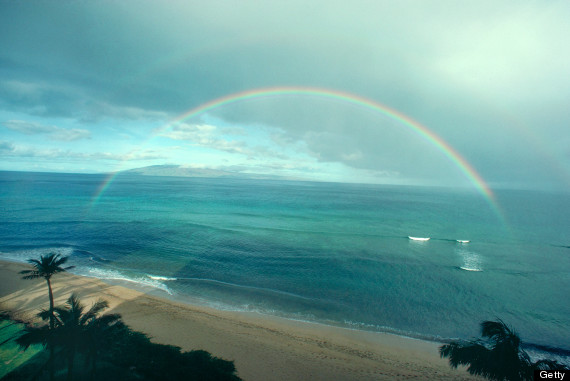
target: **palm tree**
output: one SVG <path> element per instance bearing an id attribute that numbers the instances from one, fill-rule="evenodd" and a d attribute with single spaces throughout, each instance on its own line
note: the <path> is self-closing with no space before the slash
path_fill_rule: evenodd
<path id="1" fill-rule="evenodd" d="M 551 360 L 540 360 L 533 363 L 529 356 L 521 347 L 521 341 L 516 332 L 501 320 L 497 321 L 485 321 L 481 323 L 481 334 L 486 340 L 477 340 L 453 342 L 440 347 L 440 356 L 449 358 L 450 367 L 456 368 L 460 365 L 465 365 L 470 374 L 483 376 L 491 380 L 504 381 L 533 380 L 533 370 L 553 370 L 568 369 L 563 365 Z"/>
<path id="2" fill-rule="evenodd" d="M 107 308 L 108 306 L 107 301 L 101 301 L 99 305 L 95 305 L 90 309 L 86 315 L 90 317 L 85 325 L 85 341 L 86 363 L 91 362 L 91 378 L 95 380 L 97 369 L 97 361 L 100 354 L 103 350 L 112 340 L 111 336 L 122 323 L 120 314 L 108 314 L 97 316 L 98 312 L 93 310 L 96 306 L 99 308 Z"/>
<path id="3" fill-rule="evenodd" d="M 73 268 L 75 266 L 62 267 L 67 261 L 69 257 L 62 257 L 56 253 L 51 253 L 45 256 L 41 255 L 39 260 L 35 259 L 28 259 L 28 262 L 33 265 L 33 270 L 24 270 L 19 273 L 23 275 L 22 279 L 34 279 L 45 278 L 48 286 L 48 293 L 50 305 L 49 310 L 49 328 L 54 329 L 54 317 L 53 319 L 54 301 L 51 283 L 51 277 L 56 274 Z M 50 365 L 50 379 L 54 381 L 54 369 L 53 365 L 54 357 L 54 349 L 53 345 L 49 345 L 50 351 L 49 363 Z"/>
<path id="4" fill-rule="evenodd" d="M 121 322 L 121 316 L 117 314 L 111 314 L 99 315 L 101 311 L 108 307 L 108 302 L 99 300 L 87 311 L 76 295 L 72 294 L 68 299 L 65 305 L 54 307 L 53 315 L 47 310 L 40 311 L 37 316 L 45 321 L 53 317 L 54 324 L 53 329 L 46 325 L 42 326 L 27 325 L 19 337 L 15 340 L 25 351 L 31 344 L 39 344 L 49 348 L 52 354 L 55 348 L 61 348 L 62 352 L 66 354 L 68 365 L 68 380 L 72 379 L 75 356 L 77 352 L 85 353 L 86 363 L 91 362 L 91 376 L 93 380 L 96 372 L 96 361 L 99 353 L 109 341 L 109 334 L 112 333 L 112 328 L 119 326 L 117 323 Z M 53 374 L 53 367 L 50 372 Z"/>
<path id="5" fill-rule="evenodd" d="M 99 316 L 100 312 L 108 307 L 108 302 L 101 300 L 97 301 L 89 310 L 85 311 L 85 307 L 80 301 L 76 295 L 72 294 L 68 299 L 64 306 L 59 306 L 54 308 L 55 329 L 57 344 L 61 345 L 67 356 L 68 364 L 68 380 L 71 380 L 73 373 L 73 368 L 75 356 L 78 351 L 87 353 L 86 359 L 91 359 L 92 375 L 96 372 L 96 359 L 102 345 L 102 341 L 111 326 L 112 328 L 121 318 L 119 314 L 108 314 Z"/>
<path id="6" fill-rule="evenodd" d="M 28 259 L 28 262 L 35 267 L 31 270 L 24 270 L 19 273 L 23 275 L 22 279 L 34 279 L 43 278 L 46 280 L 48 287 L 48 291 L 50 306 L 49 310 L 50 314 L 50 328 L 53 328 L 54 323 L 53 318 L 54 301 L 51 283 L 51 277 L 56 274 L 73 268 L 75 266 L 62 267 L 70 257 L 62 257 L 56 253 L 51 253 L 45 256 L 42 255 L 39 260 L 35 259 Z"/>
<path id="7" fill-rule="evenodd" d="M 39 326 L 26 325 L 23 330 L 23 332 L 20 336 L 16 338 L 16 342 L 21 348 L 25 350 L 29 347 L 34 344 L 38 344 L 46 346 L 51 342 L 50 337 L 52 334 L 53 330 L 50 330 L 48 326 Z"/>

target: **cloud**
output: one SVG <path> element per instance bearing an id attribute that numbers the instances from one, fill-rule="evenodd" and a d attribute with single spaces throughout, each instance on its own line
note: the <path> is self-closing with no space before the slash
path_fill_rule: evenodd
<path id="1" fill-rule="evenodd" d="M 54 126 L 47 126 L 35 123 L 28 122 L 17 120 L 10 120 L 3 123 L 4 126 L 12 130 L 20 132 L 27 135 L 31 135 L 49 133 L 59 130 L 59 128 Z"/>
<path id="2" fill-rule="evenodd" d="M 262 140 L 256 143 L 251 140 L 251 135 L 253 131 L 248 131 L 244 128 L 219 128 L 215 126 L 203 124 L 199 125 L 182 123 L 172 126 L 169 130 L 161 132 L 160 136 L 176 140 L 181 140 L 186 141 L 192 145 L 211 149 L 223 152 L 247 157 L 250 160 L 278 159 L 281 160 L 291 160 L 291 157 L 285 153 L 278 147 L 265 140 L 263 133 L 256 138 Z M 250 138 L 249 142 L 243 139 Z M 237 135 L 241 140 L 235 139 Z M 233 137 L 228 140 L 228 136 Z"/>
<path id="3" fill-rule="evenodd" d="M 163 154 L 155 150 L 144 150 L 140 151 L 138 150 L 129 153 L 123 154 L 119 154 L 104 152 L 99 152 L 86 154 L 82 154 L 74 153 L 73 157 L 88 159 L 99 160 L 124 161 L 129 161 L 136 160 L 134 161 L 163 159 L 167 157 Z"/>
<path id="4" fill-rule="evenodd" d="M 175 124 L 167 131 L 160 133 L 161 136 L 176 140 L 181 140 L 186 141 L 193 145 L 212 149 L 229 153 L 239 154 L 249 156 L 256 156 L 256 152 L 248 147 L 246 142 L 239 140 L 229 140 L 222 138 L 222 132 L 216 126 L 208 125 L 183 124 Z"/>
<path id="5" fill-rule="evenodd" d="M 80 152 L 68 150 L 54 149 L 40 149 L 33 147 L 21 145 L 14 145 L 13 143 L 5 141 L 0 141 L 0 157 L 9 158 L 32 158 L 56 160 L 89 161 L 99 160 L 108 161 L 138 161 L 164 159 L 168 156 L 158 150 L 134 150 L 128 153 L 121 154 L 106 152 Z"/>
<path id="6" fill-rule="evenodd" d="M 20 99 L 35 100 L 39 97 L 42 92 L 41 85 L 37 83 L 24 82 L 17 80 L 8 80 L 6 81 L 0 82 L 0 89 L 4 94 L 2 95 L 8 96 L 5 98 Z"/>
<path id="7" fill-rule="evenodd" d="M 85 91 L 81 89 L 63 82 L 51 80 L 49 78 L 32 80 L 20 78 L 13 79 L 9 79 L 0 80 L 0 108 L 24 112 L 32 115 L 43 116 L 60 116 L 73 117 L 82 112 L 83 108 L 82 104 L 85 99 Z"/>
<path id="8" fill-rule="evenodd" d="M 220 128 L 220 132 L 225 135 L 240 136 L 246 136 L 248 135 L 246 129 L 239 127 L 226 127 L 221 129 Z"/>
<path id="9" fill-rule="evenodd" d="M 4 141 L 0 141 L 0 155 L 1 155 L 7 154 L 13 152 L 15 148 L 13 144 L 9 142 Z"/>
<path id="10" fill-rule="evenodd" d="M 500 6 L 496 9 L 485 7 L 490 12 L 489 17 L 479 19 L 475 18 L 469 19 L 463 28 L 458 28 L 452 36 L 443 37 L 440 41 L 440 47 L 443 51 L 432 59 L 438 74 L 466 90 L 474 91 L 485 97 L 494 98 L 507 97 L 525 101 L 540 98 L 558 93 L 560 84 L 567 87 L 570 81 L 563 74 L 567 69 L 570 57 L 560 36 L 570 32 L 570 27 L 561 20 L 567 17 L 568 6 L 558 2 L 536 6 L 506 7 Z M 531 93 L 525 92 L 532 89 Z"/>
<path id="11" fill-rule="evenodd" d="M 94 89 L 88 86 L 80 86 L 69 84 L 65 81 L 60 82 L 47 79 L 37 80 L 0 80 L 0 109 L 4 108 L 27 113 L 31 115 L 43 117 L 62 117 L 74 119 L 81 123 L 92 123 L 104 119 L 131 120 L 147 120 L 164 123 L 173 116 L 169 113 L 151 108 L 118 102 L 112 100 L 93 93 Z"/>
<path id="12" fill-rule="evenodd" d="M 83 129 L 67 129 L 54 126 L 50 126 L 37 123 L 18 120 L 10 120 L 2 123 L 8 129 L 28 135 L 46 135 L 53 140 L 69 142 L 89 138 L 91 135 L 90 131 Z"/>
<path id="13" fill-rule="evenodd" d="M 167 137 L 171 139 L 178 140 L 183 140 L 200 144 L 201 143 L 207 143 L 211 141 L 213 137 L 216 132 L 217 128 L 216 126 L 208 125 L 180 124 L 176 124 L 170 128 L 166 131 L 160 133 L 160 136 Z"/>
<path id="14" fill-rule="evenodd" d="M 562 178 L 557 167 L 567 167 L 567 161 L 550 167 L 542 152 L 557 152 L 555 160 L 565 156 L 569 122 L 567 105 L 570 94 L 570 55 L 565 36 L 570 34 L 568 1 L 532 2 L 493 1 L 461 2 L 365 1 L 342 2 L 293 0 L 285 2 L 242 1 L 237 13 L 225 1 L 164 3 L 127 0 L 123 2 L 9 2 L 0 14 L 0 110 L 34 116 L 41 126 L 27 126 L 52 140 L 71 141 L 88 137 L 85 132 L 99 122 L 120 127 L 128 123 L 159 126 L 192 109 L 230 94 L 258 88 L 286 86 L 317 87 L 348 92 L 383 104 L 425 125 L 464 157 L 486 180 L 532 181 L 546 176 Z M 317 96 L 249 98 L 207 109 L 209 119 L 202 114 L 164 133 L 163 137 L 234 155 L 239 158 L 310 157 L 320 164 L 339 163 L 355 170 L 395 173 L 411 178 L 462 182 L 466 177 L 432 144 L 417 133 L 370 110 Z M 46 116 L 67 118 L 83 126 L 75 130 L 40 132 L 51 123 L 40 121 Z M 272 142 L 260 142 L 250 130 L 259 126 L 275 132 Z M 540 139 L 527 139 L 512 116 L 524 121 Z M 542 138 L 547 149 L 536 151 L 533 144 Z M 104 152 L 104 141 L 95 142 Z M 208 130 L 210 123 L 221 127 Z M 109 139 L 121 141 L 117 134 Z"/>
<path id="15" fill-rule="evenodd" d="M 102 101 L 90 100 L 84 108 L 84 113 L 77 118 L 82 122 L 85 123 L 95 122 L 101 119 L 140 121 L 148 121 L 156 123 L 164 124 L 170 117 L 168 113 L 161 111 L 132 106 L 118 106 Z"/>

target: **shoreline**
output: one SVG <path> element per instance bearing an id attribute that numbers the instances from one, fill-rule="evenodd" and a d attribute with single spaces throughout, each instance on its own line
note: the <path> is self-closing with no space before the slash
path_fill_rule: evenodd
<path id="1" fill-rule="evenodd" d="M 412 331 L 404 331 L 389 327 L 373 325 L 357 321 L 321 319 L 313 319 L 309 316 L 299 317 L 295 314 L 290 314 L 273 310 L 269 312 L 254 308 L 248 309 L 236 308 L 222 302 L 212 302 L 205 299 L 176 293 L 171 291 L 166 282 L 178 279 L 174 277 L 152 275 L 143 272 L 139 275 L 160 283 L 145 282 L 135 278 L 131 280 L 128 276 L 114 277 L 104 277 L 82 273 L 76 273 L 77 268 L 65 273 L 89 279 L 97 280 L 110 285 L 129 289 L 172 302 L 201 308 L 202 307 L 219 311 L 232 312 L 265 316 L 270 319 L 275 318 L 305 323 L 369 333 L 376 333 L 392 335 L 404 338 L 440 344 L 444 344 L 461 338 L 448 338 L 435 335 L 430 335 Z M 0 258 L 0 262 L 14 263 L 26 266 L 27 262 L 21 258 Z M 195 278 L 199 280 L 211 280 Z"/>
<path id="2" fill-rule="evenodd" d="M 245 380 L 348 380 L 367 379 L 382 380 L 407 379 L 444 380 L 448 379 L 465 380 L 481 380 L 470 375 L 462 368 L 455 370 L 450 368 L 446 359 L 441 359 L 437 350 L 439 343 L 387 333 L 368 331 L 284 318 L 253 312 L 219 310 L 209 307 L 183 303 L 135 289 L 107 283 L 101 280 L 67 273 L 55 275 L 52 281 L 56 305 L 62 303 L 75 291 L 87 306 L 100 298 L 108 300 L 110 307 L 106 312 L 120 313 L 125 323 L 133 329 L 148 334 L 153 342 L 178 346 L 185 350 L 203 349 L 218 357 L 235 362 L 238 375 Z M 23 320 L 33 320 L 39 308 L 48 307 L 47 288 L 44 280 L 22 280 L 18 272 L 29 267 L 25 264 L 0 260 L 0 309 L 8 310 Z"/>

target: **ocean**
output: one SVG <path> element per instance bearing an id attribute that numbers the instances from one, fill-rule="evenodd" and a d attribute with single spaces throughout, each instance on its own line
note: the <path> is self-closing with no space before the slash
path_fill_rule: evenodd
<path id="1" fill-rule="evenodd" d="M 388 332 L 422 339 L 444 341 L 452 339 L 478 337 L 480 321 L 500 318 L 517 330 L 531 354 L 570 360 L 570 193 L 496 189 L 496 205 L 472 189 L 214 178 L 189 178 L 118 175 L 107 185 L 108 175 L 13 172 L 0 172 L 0 259 L 22 262 L 54 251 L 69 256 L 74 273 L 135 287 L 166 298 L 223 309 L 249 311 L 364 330 Z M 422 241 L 408 237 L 431 238 Z"/>

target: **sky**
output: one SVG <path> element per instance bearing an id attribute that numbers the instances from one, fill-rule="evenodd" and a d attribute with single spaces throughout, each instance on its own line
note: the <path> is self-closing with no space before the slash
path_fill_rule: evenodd
<path id="1" fill-rule="evenodd" d="M 153 165 L 172 165 L 274 175 L 307 180 L 472 187 L 482 183 L 492 187 L 570 189 L 570 6 L 568 0 L 536 1 L 360 1 L 249 1 L 25 1 L 0 0 L 0 170 L 103 173 Z M 294 93 L 262 93 L 266 89 L 296 88 Z M 242 99 L 233 95 L 245 92 L 258 95 Z M 203 110 L 182 118 L 192 110 Z"/>

